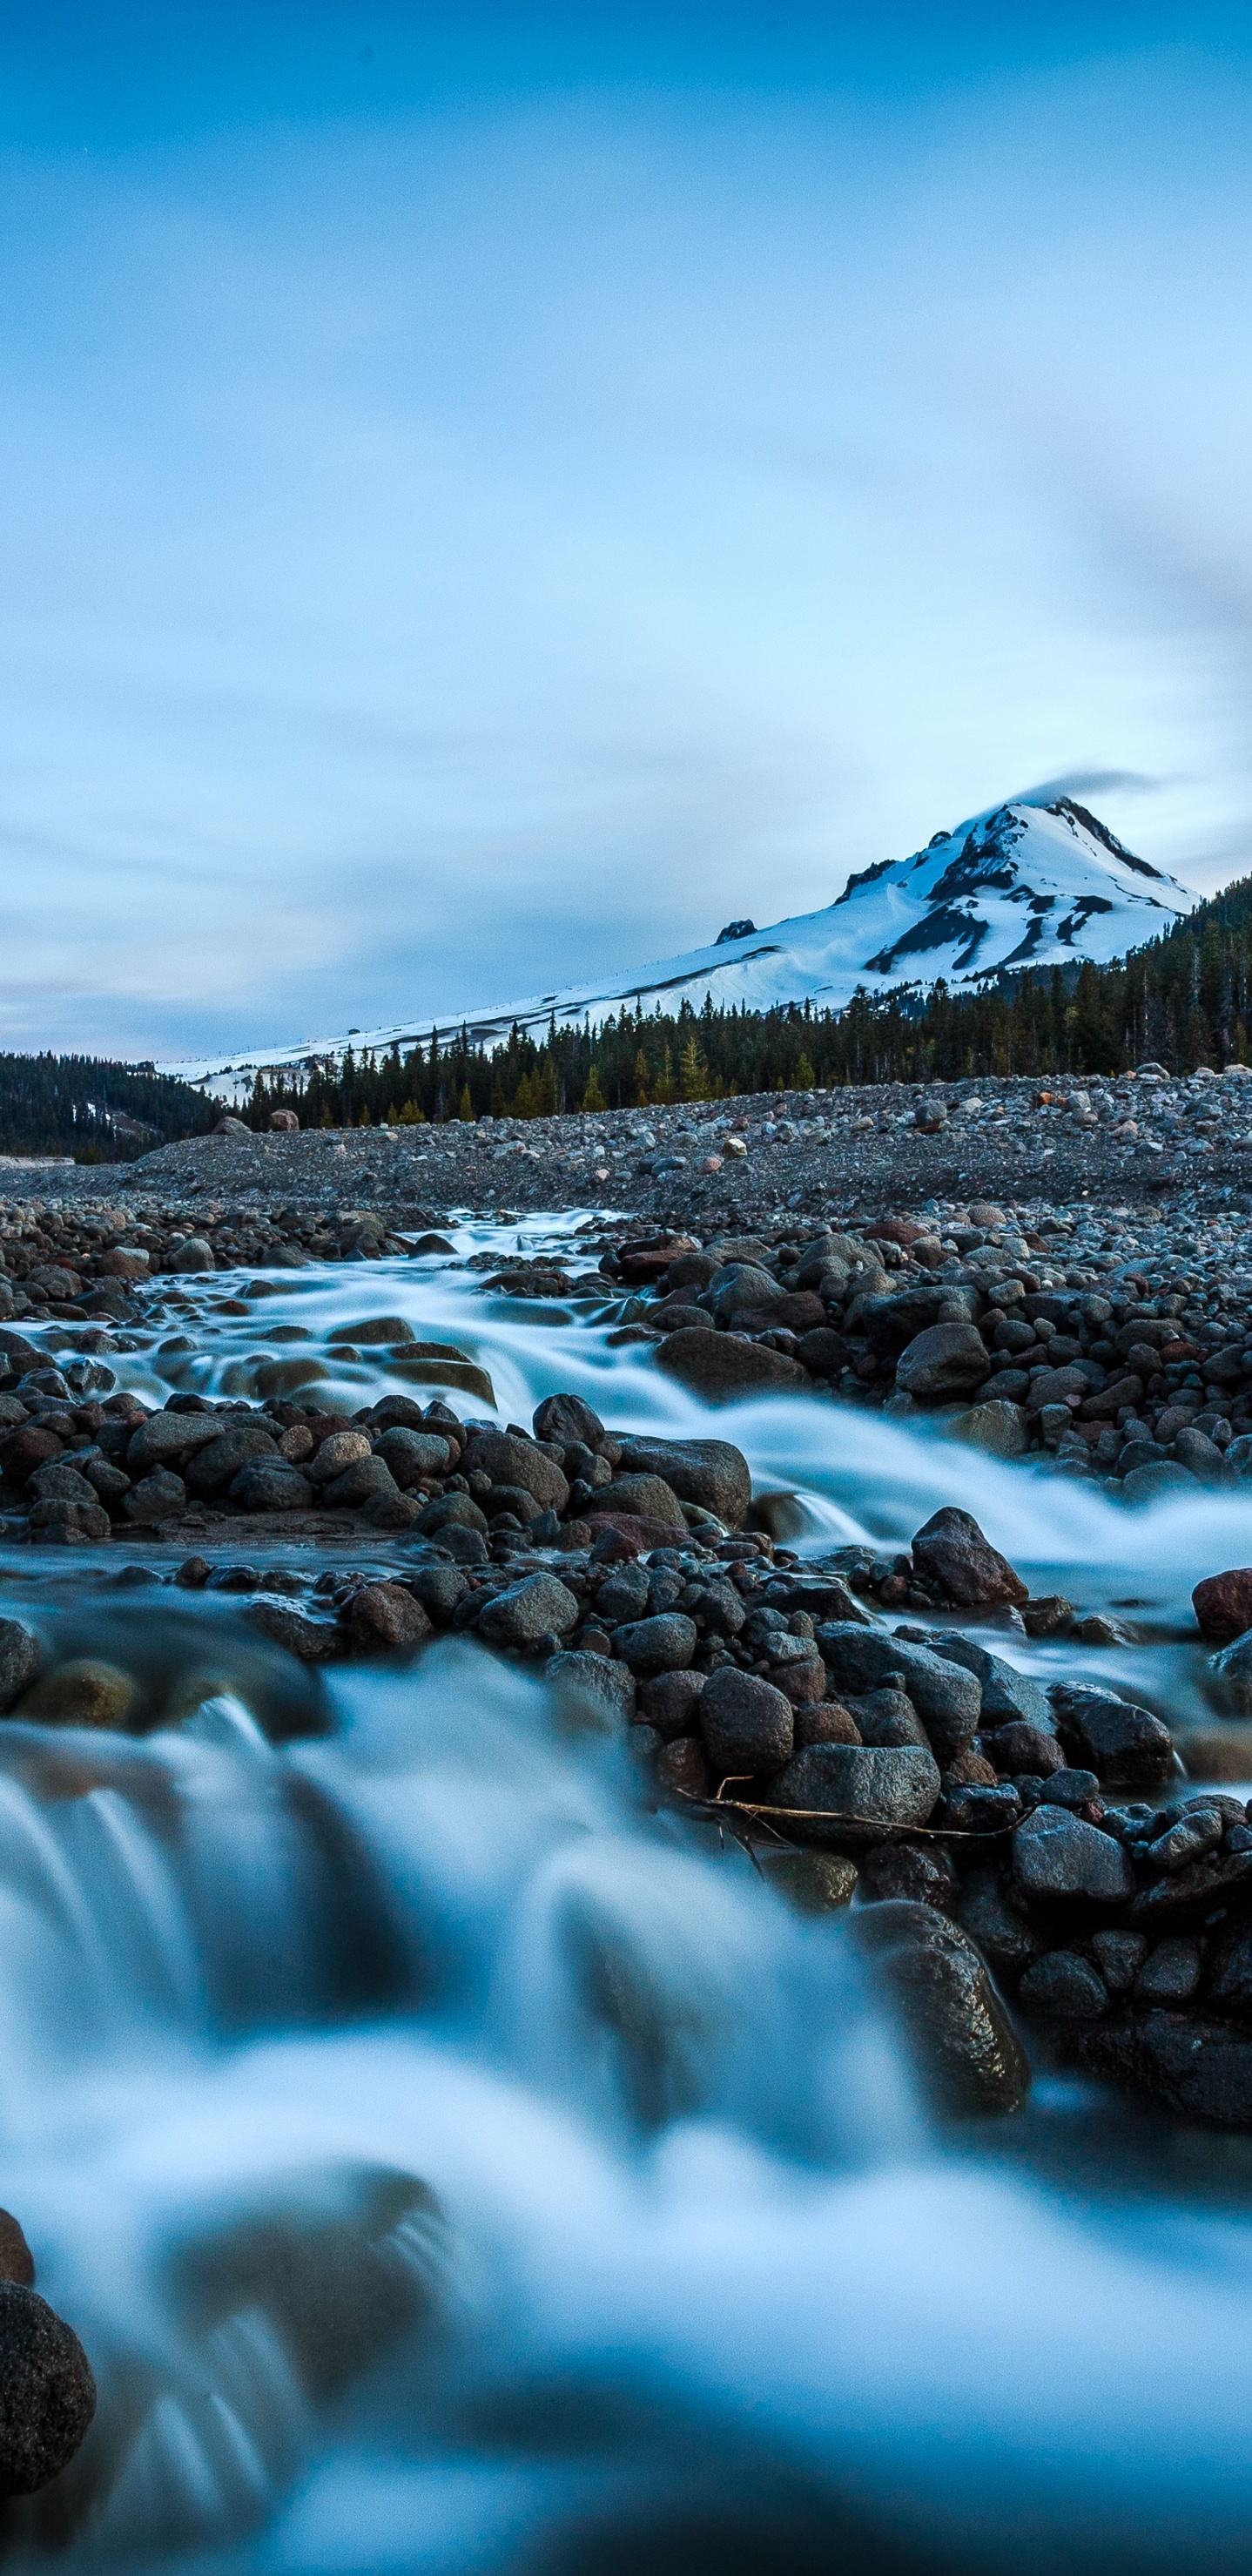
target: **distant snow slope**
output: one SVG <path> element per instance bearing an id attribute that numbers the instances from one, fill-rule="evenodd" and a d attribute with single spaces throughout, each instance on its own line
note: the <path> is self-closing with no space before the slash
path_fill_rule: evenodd
<path id="1" fill-rule="evenodd" d="M 970 986 L 1003 969 L 1079 961 L 1107 962 L 1166 930 L 1196 901 L 1186 888 L 1129 851 L 1086 809 L 1064 796 L 1048 806 L 1018 801 L 993 808 L 899 862 L 884 861 L 852 877 L 832 906 L 758 931 L 734 922 L 709 948 L 480 1012 L 404 1021 L 388 1028 L 349 1033 L 359 1054 L 467 1025 L 472 1040 L 491 1046 L 516 1022 L 533 1029 L 556 1020 L 601 1020 L 623 1004 L 734 1004 L 756 1009 L 809 998 L 818 1008 L 841 1008 L 856 991 L 925 990 L 942 976 L 951 986 Z M 223 1098 L 243 1096 L 256 1070 L 297 1064 L 314 1055 L 341 1054 L 349 1038 L 340 1036 L 165 1067 Z"/>

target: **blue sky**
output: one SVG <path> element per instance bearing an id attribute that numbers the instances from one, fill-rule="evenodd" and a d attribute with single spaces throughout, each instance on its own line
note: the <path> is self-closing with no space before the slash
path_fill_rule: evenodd
<path id="1" fill-rule="evenodd" d="M 1252 506 L 1246 460 L 1252 264 L 1247 17 L 1215 10 L 601 9 L 318 7 L 87 9 L 0 10 L 0 1042 L 172 1055 L 466 1008 L 700 943 L 737 914 L 765 920 L 831 900 L 848 874 L 1041 779 L 1070 778 L 1129 842 L 1203 890 L 1252 868 Z"/>

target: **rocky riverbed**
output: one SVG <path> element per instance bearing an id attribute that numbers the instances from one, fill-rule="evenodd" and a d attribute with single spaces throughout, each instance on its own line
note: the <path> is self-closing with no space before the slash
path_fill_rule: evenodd
<path id="1" fill-rule="evenodd" d="M 13 2064 L 4 2187 L 48 2276 L 47 2362 L 99 2383 L 95 2423 L 84 2392 L 45 2500 L 9 2506 L 14 2545 L 147 2556 L 239 2533 L 382 2372 L 390 2390 L 486 2382 L 445 2321 L 467 2297 L 517 2390 L 528 2369 L 483 2291 L 492 2263 L 569 2226 L 521 2202 L 516 2143 L 559 2102 L 597 2134 L 683 2157 L 705 2120 L 769 2157 L 894 2156 L 900 2121 L 1068 2172 L 1057 2105 L 1108 2175 L 1252 2133 L 1252 1379 L 1237 1200 L 1142 1196 L 819 1192 L 817 1206 L 724 1230 L 668 1203 L 537 1217 L 361 1184 L 408 1145 L 346 1139 L 356 1187 L 310 1180 L 331 1139 L 274 1138 L 304 1164 L 304 1194 L 157 1188 L 151 1166 L 9 1202 L 0 1225 L 0 1893 L 12 1908 L 4 1998 Z M 272 1141 L 225 1137 L 177 1153 L 267 1158 Z M 484 2180 L 484 2126 L 510 2142 L 510 2182 Z M 578 2199 L 566 2135 L 534 2150 Z M 504 2052 L 510 2096 L 464 2093 Z M 317 2564 L 287 2524 L 275 2568 Z"/>

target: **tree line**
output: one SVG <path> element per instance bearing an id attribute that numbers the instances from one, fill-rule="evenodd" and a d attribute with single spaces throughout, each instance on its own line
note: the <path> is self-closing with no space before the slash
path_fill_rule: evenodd
<path id="1" fill-rule="evenodd" d="M 0 1053 L 0 1153 L 22 1156 L 68 1156 L 81 1163 L 130 1161 L 161 1143 L 204 1131 L 213 1125 L 221 1110 L 189 1085 L 156 1072 L 152 1065 L 130 1066 L 74 1055 Z"/>
<path id="2" fill-rule="evenodd" d="M 260 1126 L 275 1108 L 295 1109 L 303 1125 L 339 1127 L 501 1117 L 540 1119 L 567 1110 L 593 1111 L 809 1088 L 999 1076 L 1108 1076 L 1153 1059 L 1175 1072 L 1252 1060 L 1252 877 L 1198 907 L 1187 920 L 1118 962 L 1020 970 L 964 992 L 939 981 L 927 996 L 901 988 L 885 996 L 858 993 L 842 1011 L 817 1011 L 807 1002 L 763 1010 L 682 1003 L 673 1011 L 626 1005 L 599 1026 L 555 1024 L 539 1036 L 517 1026 L 490 1052 L 454 1029 L 379 1055 L 352 1050 L 257 1076 L 248 1116 Z"/>

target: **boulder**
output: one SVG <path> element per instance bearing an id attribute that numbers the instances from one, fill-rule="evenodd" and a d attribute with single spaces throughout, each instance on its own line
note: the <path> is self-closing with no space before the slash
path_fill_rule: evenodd
<path id="1" fill-rule="evenodd" d="M 699 1640 L 694 1622 L 682 1612 L 670 1611 L 624 1624 L 617 1629 L 614 1642 L 617 1651 L 636 1675 L 645 1677 L 687 1668 L 691 1663 Z"/>
<path id="2" fill-rule="evenodd" d="M 479 1632 L 495 1644 L 523 1646 L 538 1644 L 545 1636 L 562 1637 L 577 1623 L 580 1605 L 573 1594 L 552 1574 L 541 1572 L 528 1577 L 495 1596 L 485 1606 L 478 1619 Z"/>
<path id="3" fill-rule="evenodd" d="M 0 1617 L 0 1713 L 5 1713 L 34 1682 L 41 1665 L 41 1649 L 35 1632 L 21 1620 Z"/>
<path id="4" fill-rule="evenodd" d="M 617 1477 L 606 1487 L 597 1490 L 595 1499 L 600 1515 L 624 1513 L 632 1518 L 646 1519 L 686 1536 L 686 1522 L 677 1496 L 659 1474 L 636 1473 Z"/>
<path id="5" fill-rule="evenodd" d="M 751 1500 L 752 1482 L 747 1460 L 735 1445 L 721 1440 L 640 1438 L 632 1437 L 621 1439 L 621 1469 L 627 1473 L 661 1477 L 674 1495 L 715 1515 L 731 1529 L 741 1528 Z"/>
<path id="6" fill-rule="evenodd" d="M 1151 1713 L 1094 1686 L 1054 1684 L 1048 1694 L 1060 1733 L 1071 1756 L 1109 1786 L 1153 1786 L 1168 1777 L 1174 1766 L 1174 1747 L 1167 1727 Z"/>
<path id="7" fill-rule="evenodd" d="M 177 1273 L 197 1273 L 211 1271 L 216 1268 L 216 1259 L 211 1245 L 206 1239 L 192 1236 L 186 1239 L 173 1253 L 171 1267 Z"/>
<path id="8" fill-rule="evenodd" d="M 323 1501 L 330 1509 L 356 1509 L 367 1503 L 374 1503 L 381 1497 L 394 1498 L 400 1492 L 384 1457 L 371 1454 L 356 1460 L 331 1482 L 323 1487 Z M 245 1475 L 262 1476 L 275 1471 L 259 1468 L 245 1471 Z"/>
<path id="9" fill-rule="evenodd" d="M 884 1826 L 915 1827 L 927 1823 L 941 1793 L 940 1771 L 932 1753 L 922 1748 L 874 1749 L 837 1743 L 818 1743 L 795 1754 L 770 1784 L 769 1801 L 780 1809 L 809 1811 L 792 1827 L 803 1841 L 827 1841 L 864 1838 L 863 1828 L 872 1828 L 876 1838 Z M 822 1823 L 823 1813 L 829 1813 L 829 1824 Z"/>
<path id="10" fill-rule="evenodd" d="M 656 1364 L 708 1403 L 730 1402 L 757 1393 L 810 1391 L 811 1383 L 807 1371 L 798 1363 L 774 1349 L 727 1334 L 685 1328 L 668 1335 L 656 1352 Z"/>
<path id="11" fill-rule="evenodd" d="M 385 1582 L 364 1585 L 353 1597 L 348 1621 L 353 1644 L 361 1652 L 409 1652 L 433 1635 L 432 1621 L 421 1603 L 402 1585 Z"/>
<path id="12" fill-rule="evenodd" d="M 0 2490 L 12 2496 L 33 2494 L 61 2473 L 82 2443 L 96 2409 L 96 2387 L 88 2359 L 75 2333 L 31 2287 L 16 2279 L 0 2279 Z"/>
<path id="13" fill-rule="evenodd" d="M 315 1502 L 312 1488 L 303 1475 L 280 1459 L 267 1460 L 260 1458 L 247 1463 L 232 1480 L 229 1490 L 230 1499 L 248 1514 L 307 1510 Z"/>
<path id="14" fill-rule="evenodd" d="M 1104 2079 L 1126 2083 L 1180 2115 L 1234 2129 L 1252 2128 L 1252 2040 L 1230 2024 L 1196 2014 L 1159 2011 L 1104 2024 L 1083 2037 L 1078 2057 L 1085 2070 Z"/>
<path id="15" fill-rule="evenodd" d="M 1013 2112 L 1021 2109 L 1030 2087 L 1029 2065 L 1003 2003 L 973 1942 L 947 1916 L 930 1906 L 893 1898 L 864 1908 L 853 1918 L 860 1950 L 904 2038 L 924 2088 L 935 2108 L 949 2117 L 964 2118 Z"/>
<path id="16" fill-rule="evenodd" d="M 544 1679 L 564 1696 L 591 1702 L 599 1713 L 606 1711 L 624 1724 L 629 1724 L 636 1715 L 636 1684 L 634 1675 L 626 1664 L 603 1655 L 575 1650 L 557 1652 L 548 1659 L 544 1667 Z"/>
<path id="17" fill-rule="evenodd" d="M 1013 1834 L 1012 1867 L 1015 1884 L 1028 1903 L 1081 1902 L 1096 1904 L 1122 1904 L 1134 1895 L 1135 1880 L 1130 1858 L 1121 1843 L 1060 1805 L 1042 1804 L 1026 1817 Z"/>
<path id="18" fill-rule="evenodd" d="M 226 1491 L 242 1467 L 255 1460 L 276 1458 L 280 1454 L 271 1430 L 257 1419 L 241 1419 L 231 1423 L 196 1451 L 188 1463 L 185 1480 L 189 1491 L 206 1498 Z"/>
<path id="19" fill-rule="evenodd" d="M 978 1679 L 981 1690 L 981 1726 L 987 1728 L 1020 1721 L 1051 1734 L 1056 1729 L 1047 1694 L 1039 1684 L 978 1643 L 962 1636 L 951 1636 L 936 1632 L 931 1641 L 931 1650 L 943 1658 L 958 1663 Z"/>
<path id="20" fill-rule="evenodd" d="M 165 1410 L 155 1413 L 142 1422 L 131 1436 L 126 1455 L 127 1470 L 135 1477 L 150 1468 L 164 1466 L 181 1454 L 205 1447 L 222 1434 L 221 1418 L 213 1414 L 192 1414 Z"/>
<path id="21" fill-rule="evenodd" d="M 990 1371 L 986 1346 L 973 1325 L 954 1321 L 932 1325 L 920 1333 L 906 1346 L 897 1364 L 896 1388 L 922 1402 L 940 1402 L 967 1394 L 984 1383 Z"/>
<path id="22" fill-rule="evenodd" d="M 396 1485 L 405 1491 L 421 1479 L 443 1476 L 449 1472 L 451 1457 L 448 1441 L 436 1433 L 416 1430 L 402 1425 L 390 1425 L 377 1440 L 374 1453 L 385 1462 Z"/>
<path id="23" fill-rule="evenodd" d="M 269 1131 L 273 1133 L 290 1133 L 299 1131 L 299 1117 L 293 1109 L 279 1108 L 271 1112 L 268 1121 Z"/>
<path id="24" fill-rule="evenodd" d="M 785 1293 L 778 1279 L 770 1272 L 750 1262 L 729 1262 L 717 1271 L 707 1287 L 700 1294 L 700 1303 L 720 1321 L 735 1314 L 762 1311 L 777 1304 Z"/>
<path id="25" fill-rule="evenodd" d="M 841 1697 L 877 1688 L 891 1672 L 903 1675 L 903 1687 L 921 1719 L 934 1750 L 945 1766 L 962 1747 L 971 1744 L 979 1726 L 981 1707 L 981 1684 L 964 1667 L 920 1646 L 877 1630 L 842 1621 L 820 1624 L 816 1635 L 830 1678 Z"/>
<path id="26" fill-rule="evenodd" d="M 712 1769 L 721 1776 L 777 1771 L 792 1756 L 794 1727 L 793 1708 L 787 1696 L 767 1681 L 727 1663 L 712 1674 L 698 1702 L 699 1722 Z"/>
<path id="27" fill-rule="evenodd" d="M 1028 1597 L 1028 1588 L 1005 1558 L 992 1546 L 973 1517 L 959 1508 L 947 1507 L 935 1513 L 912 1539 L 913 1560 L 924 1577 L 937 1585 L 946 1598 L 963 1606 L 991 1606 L 1003 1602 L 1019 1603 Z"/>
<path id="28" fill-rule="evenodd" d="M 1029 1419 L 1024 1407 L 1014 1402 L 993 1397 L 970 1407 L 949 1421 L 946 1427 L 950 1436 L 998 1457 L 1015 1458 L 1024 1455 L 1029 1445 Z"/>
<path id="29" fill-rule="evenodd" d="M 123 1498 L 123 1510 L 130 1520 L 138 1524 L 153 1524 L 180 1517 L 186 1508 L 187 1492 L 182 1477 L 165 1468 L 153 1468 L 129 1489 Z"/>
<path id="30" fill-rule="evenodd" d="M 575 1394 L 559 1393 L 544 1399 L 533 1414 L 533 1430 L 537 1441 L 552 1442 L 566 1448 L 580 1443 L 594 1451 L 599 1451 L 605 1437 L 605 1427 L 589 1404 Z"/>
<path id="31" fill-rule="evenodd" d="M 1224 1646 L 1252 1630 L 1252 1568 L 1227 1570 L 1203 1580 L 1193 1589 L 1192 1602 L 1200 1632 L 1209 1642 Z"/>
<path id="32" fill-rule="evenodd" d="M 305 1471 L 310 1481 L 318 1486 L 333 1482 L 353 1465 L 372 1456 L 372 1445 L 369 1437 L 362 1431 L 347 1428 L 332 1433 L 320 1443 Z"/>
<path id="33" fill-rule="evenodd" d="M 466 1477 L 485 1472 L 495 1487 L 519 1486 L 533 1495 L 541 1508 L 563 1513 L 569 1502 L 569 1485 L 559 1466 L 536 1443 L 509 1433 L 489 1431 L 472 1434 L 461 1463 Z"/>

